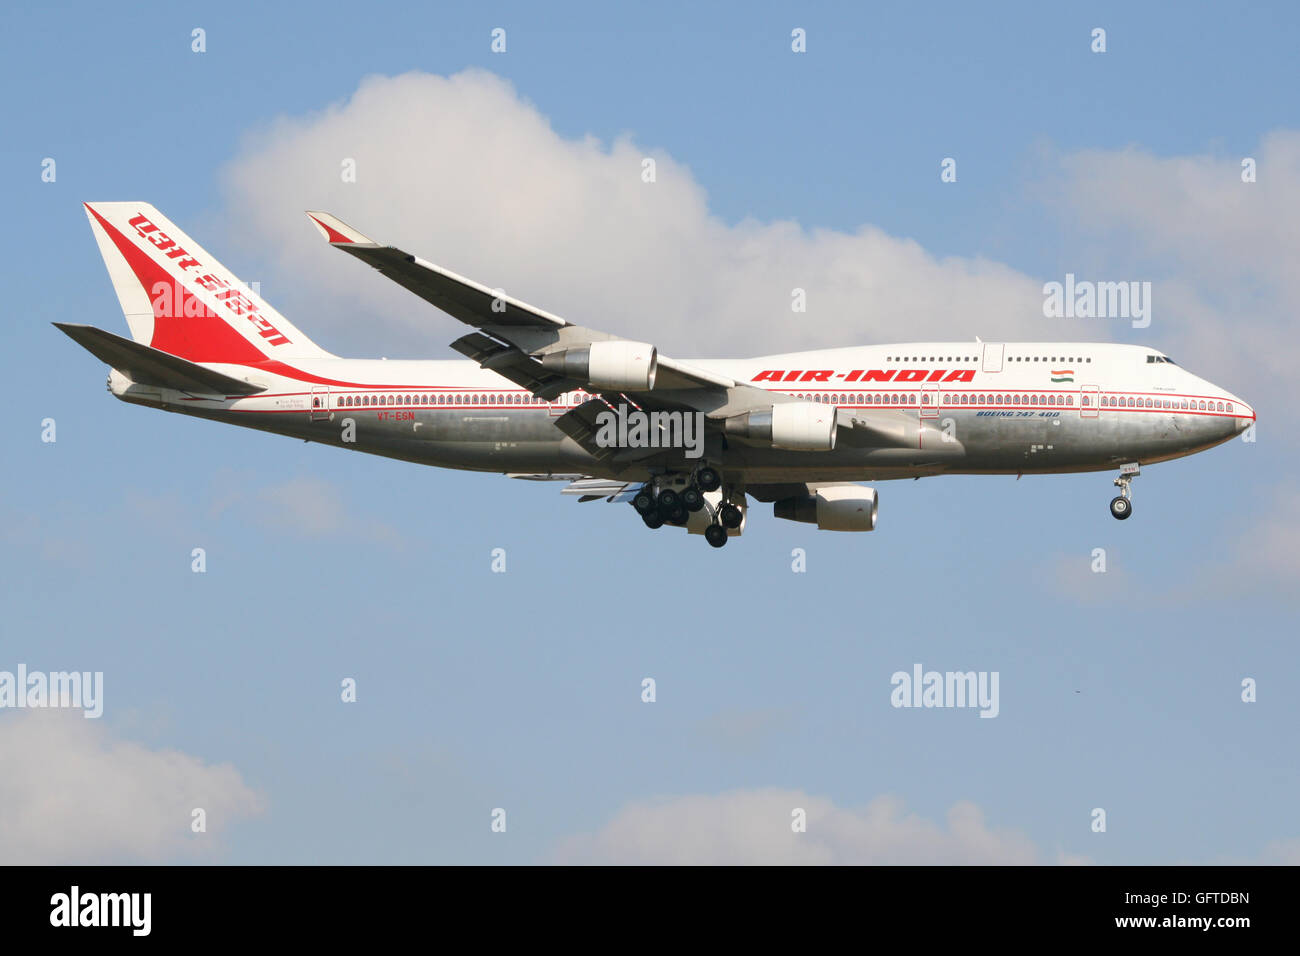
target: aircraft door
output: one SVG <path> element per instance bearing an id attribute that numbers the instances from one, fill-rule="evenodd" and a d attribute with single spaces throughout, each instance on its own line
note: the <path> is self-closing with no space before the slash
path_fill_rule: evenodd
<path id="1" fill-rule="evenodd" d="M 983 343 L 982 372 L 998 372 L 1002 370 L 1004 351 L 1004 343 Z"/>
<path id="2" fill-rule="evenodd" d="M 925 419 L 937 417 L 939 409 L 939 386 L 935 384 L 927 384 L 922 386 L 920 400 L 920 410 L 919 417 Z"/>
<path id="3" fill-rule="evenodd" d="M 317 385 L 312 387 L 310 399 L 310 417 L 312 421 L 328 420 L 330 416 L 329 402 L 330 398 L 328 386 Z"/>
<path id="4" fill-rule="evenodd" d="M 1099 405 L 1100 401 L 1099 386 L 1091 385 L 1082 385 L 1080 393 L 1080 418 L 1097 418 L 1099 414 Z"/>

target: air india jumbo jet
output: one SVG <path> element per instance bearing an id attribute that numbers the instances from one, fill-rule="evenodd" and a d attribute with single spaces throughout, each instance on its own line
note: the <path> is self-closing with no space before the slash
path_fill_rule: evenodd
<path id="1" fill-rule="evenodd" d="M 864 346 L 724 360 L 677 360 L 653 346 L 579 326 L 366 236 L 325 212 L 307 214 L 329 244 L 360 260 L 474 330 L 450 344 L 469 360 L 399 361 L 341 358 L 323 350 L 147 202 L 86 203 L 87 215 L 132 335 L 129 339 L 87 325 L 54 324 L 110 367 L 108 390 L 128 402 L 429 465 L 567 482 L 564 492 L 583 500 L 629 501 L 647 527 L 682 526 L 719 548 L 744 529 L 749 499 L 773 503 L 775 516 L 838 531 L 871 531 L 877 521 L 877 492 L 857 482 L 951 474 L 1037 474 L 1115 470 L 1119 494 L 1109 504 L 1115 519 L 1132 515 L 1130 484 L 1142 465 L 1183 457 L 1227 441 L 1256 421 L 1251 406 L 1147 347 L 1117 344 L 948 342 Z"/>

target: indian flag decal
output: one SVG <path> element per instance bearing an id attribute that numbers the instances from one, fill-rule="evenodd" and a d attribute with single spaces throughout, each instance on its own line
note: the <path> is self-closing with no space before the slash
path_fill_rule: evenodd
<path id="1" fill-rule="evenodd" d="M 1070 369 L 1052 370 L 1051 373 L 1053 383 L 1072 383 L 1074 380 L 1074 372 Z"/>

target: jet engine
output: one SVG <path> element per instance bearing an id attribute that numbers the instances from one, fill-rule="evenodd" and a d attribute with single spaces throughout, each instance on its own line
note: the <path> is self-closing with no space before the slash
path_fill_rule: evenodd
<path id="1" fill-rule="evenodd" d="M 878 510 L 878 500 L 876 490 L 855 485 L 837 486 L 833 485 L 817 489 L 813 495 L 792 497 L 775 501 L 774 516 L 790 520 L 816 524 L 819 529 L 837 531 L 870 531 L 874 529 Z"/>
<path id="2" fill-rule="evenodd" d="M 591 388 L 624 391 L 645 391 L 653 389 L 657 371 L 657 352 L 652 344 L 622 340 L 594 342 L 587 346 L 560 350 L 544 354 L 541 365 L 546 369 L 587 383 Z"/>
<path id="3" fill-rule="evenodd" d="M 836 441 L 836 411 L 833 406 L 808 402 L 793 402 L 774 405 L 767 409 L 749 412 L 727 418 L 724 424 L 725 434 L 748 439 L 769 442 L 775 448 L 800 451 L 829 451 L 834 449 Z"/>

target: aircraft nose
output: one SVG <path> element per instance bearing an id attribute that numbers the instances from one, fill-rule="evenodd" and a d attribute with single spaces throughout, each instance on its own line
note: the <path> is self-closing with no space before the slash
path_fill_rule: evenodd
<path id="1" fill-rule="evenodd" d="M 1241 400 L 1235 396 L 1230 396 L 1233 403 L 1235 417 L 1236 431 L 1241 432 L 1248 428 L 1256 422 L 1256 413 L 1253 407 Z"/>

